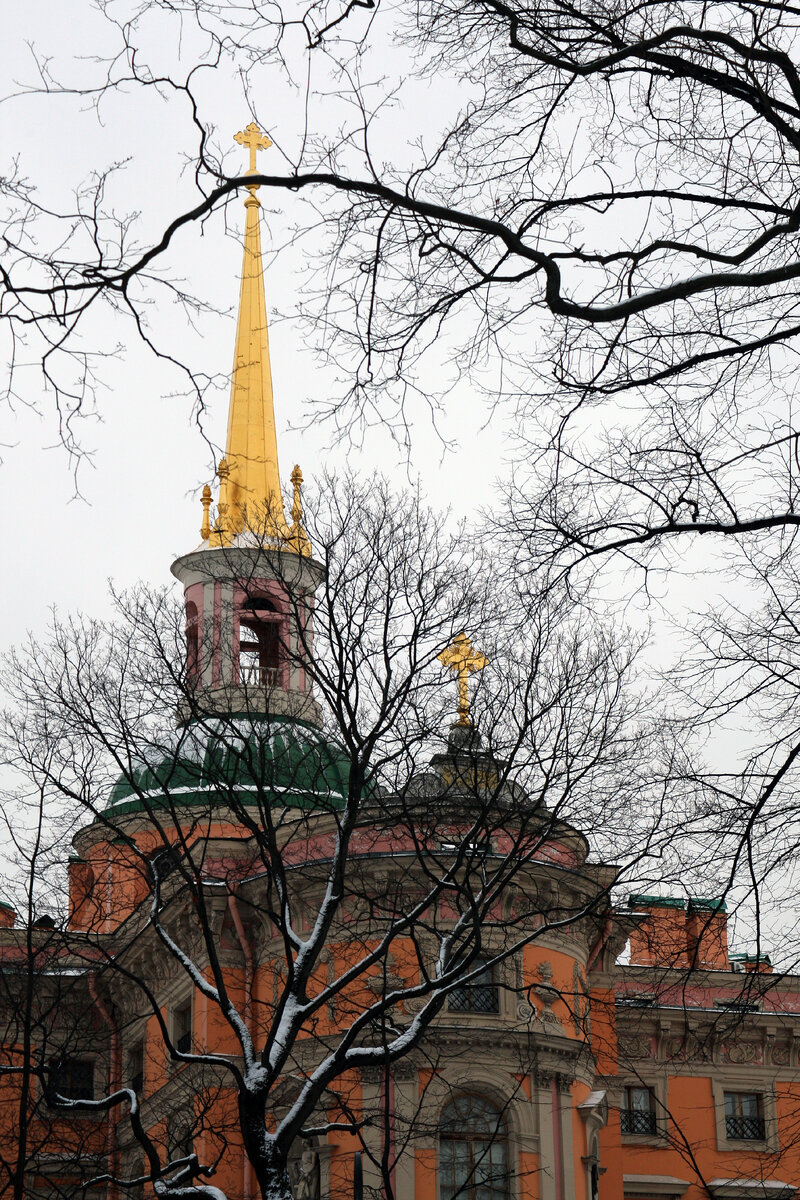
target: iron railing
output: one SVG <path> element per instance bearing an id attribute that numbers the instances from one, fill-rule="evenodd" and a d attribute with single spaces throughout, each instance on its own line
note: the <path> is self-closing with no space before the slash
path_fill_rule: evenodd
<path id="1" fill-rule="evenodd" d="M 725 1121 L 727 1138 L 733 1140 L 763 1140 L 765 1136 L 765 1124 L 763 1118 L 751 1116 L 726 1116 Z"/>
<path id="2" fill-rule="evenodd" d="M 497 987 L 492 984 L 478 984 L 474 983 L 455 988 L 450 994 L 448 1005 L 450 1011 L 463 1012 L 495 1013 L 499 1012 L 499 1000 Z"/>
<path id="3" fill-rule="evenodd" d="M 626 1134 L 647 1134 L 651 1135 L 656 1133 L 656 1112 L 627 1109 L 622 1109 L 620 1113 L 621 1121 L 621 1133 Z"/>

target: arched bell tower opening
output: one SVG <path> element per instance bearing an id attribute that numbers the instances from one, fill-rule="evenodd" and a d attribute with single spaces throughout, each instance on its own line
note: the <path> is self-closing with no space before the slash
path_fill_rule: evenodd
<path id="1" fill-rule="evenodd" d="M 197 606 L 192 600 L 187 600 L 185 607 L 186 668 L 187 672 L 187 678 L 193 685 L 199 681 L 200 673 L 200 642 L 199 615 Z"/>
<path id="2" fill-rule="evenodd" d="M 239 609 L 238 678 L 234 681 L 243 686 L 278 687 L 284 684 L 286 620 L 273 601 L 266 596 L 247 597 Z"/>

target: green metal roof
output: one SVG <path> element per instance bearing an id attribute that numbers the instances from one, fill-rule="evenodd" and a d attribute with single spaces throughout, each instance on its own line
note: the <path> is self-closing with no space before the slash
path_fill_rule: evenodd
<path id="1" fill-rule="evenodd" d="M 648 895 L 637 894 L 630 895 L 628 903 L 630 908 L 644 907 L 654 907 L 675 908 L 684 909 L 686 905 L 686 901 L 680 898 L 668 897 L 656 895 Z"/>
<path id="2" fill-rule="evenodd" d="M 726 902 L 721 898 L 710 898 L 692 897 L 689 901 L 689 911 L 727 912 Z"/>
<path id="3" fill-rule="evenodd" d="M 106 808 L 116 814 L 143 811 L 150 807 L 211 807 L 231 802 L 302 808 L 343 808 L 348 793 L 349 763 L 343 752 L 312 726 L 292 719 L 248 714 L 192 721 L 153 746 L 116 781 Z"/>

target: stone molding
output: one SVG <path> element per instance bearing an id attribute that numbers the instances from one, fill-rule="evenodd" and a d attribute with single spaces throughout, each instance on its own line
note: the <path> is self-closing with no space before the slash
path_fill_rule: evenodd
<path id="1" fill-rule="evenodd" d="M 771 1180 L 719 1179 L 710 1180 L 708 1185 L 716 1200 L 790 1200 L 797 1195 L 798 1188 L 794 1184 Z"/>
<path id="2" fill-rule="evenodd" d="M 660 1196 L 677 1198 L 682 1197 L 690 1185 L 688 1181 L 671 1176 L 627 1174 L 623 1176 L 623 1188 L 625 1200 L 633 1200 L 638 1197 L 647 1197 Z"/>

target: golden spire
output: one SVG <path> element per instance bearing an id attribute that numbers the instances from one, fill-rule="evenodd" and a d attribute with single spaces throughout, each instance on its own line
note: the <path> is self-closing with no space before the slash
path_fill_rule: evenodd
<path id="1" fill-rule="evenodd" d="M 456 674 L 458 679 L 458 726 L 471 726 L 472 722 L 469 713 L 468 678 L 470 674 L 482 670 L 488 663 L 488 658 L 480 651 L 474 649 L 463 630 L 454 639 L 450 646 L 439 654 L 437 659 Z"/>
<path id="2" fill-rule="evenodd" d="M 203 489 L 201 538 L 212 548 L 230 546 L 238 535 L 248 530 L 265 539 L 275 548 L 289 550 L 308 557 L 312 549 L 303 525 L 300 493 L 302 474 L 297 466 L 292 473 L 294 496 L 291 527 L 286 522 L 280 484 L 260 237 L 260 204 L 255 195 L 259 184 L 247 184 L 244 256 L 225 456 L 218 461 L 217 474 L 220 482 L 216 521 L 210 522 L 211 490 L 207 487 Z M 256 152 L 273 144 L 253 121 L 233 138 L 250 152 L 250 165 L 246 175 L 257 174 Z"/>
<path id="3" fill-rule="evenodd" d="M 249 525 L 256 532 L 268 532 L 281 539 L 288 532 L 281 495 L 260 236 L 260 204 L 255 194 L 259 185 L 251 184 L 247 189 L 243 268 L 225 456 L 227 471 L 220 470 L 220 519 L 217 526 L 220 544 L 227 545 Z M 248 174 L 256 173 L 256 152 L 271 146 L 270 139 L 252 122 L 234 138 L 251 153 Z"/>

